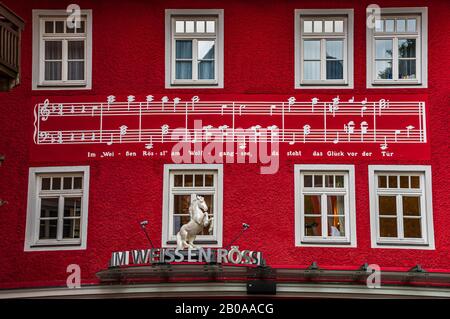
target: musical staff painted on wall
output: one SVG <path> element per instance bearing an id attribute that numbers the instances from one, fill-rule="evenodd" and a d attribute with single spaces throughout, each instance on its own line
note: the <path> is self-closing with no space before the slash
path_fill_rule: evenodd
<path id="1" fill-rule="evenodd" d="M 105 102 L 83 103 L 52 103 L 48 100 L 35 106 L 35 127 L 34 140 L 36 144 L 105 144 L 140 143 L 146 148 L 152 148 L 154 143 L 175 142 L 171 135 L 182 127 L 185 133 L 185 140 L 193 142 L 210 142 L 212 136 L 220 135 L 223 142 L 241 142 L 246 139 L 262 142 L 278 142 L 293 145 L 297 143 L 378 143 L 383 150 L 391 143 L 427 143 L 425 108 L 425 102 L 396 102 L 383 99 L 375 101 L 362 100 L 358 103 L 353 96 L 349 101 L 340 101 L 339 96 L 329 101 L 321 101 L 317 98 L 301 102 L 292 97 L 283 101 L 201 101 L 198 95 L 185 102 L 177 97 L 170 99 L 166 96 L 158 100 L 149 94 L 143 102 L 137 102 L 134 96 L 129 96 L 122 102 L 116 100 L 115 96 L 108 96 Z M 203 124 L 200 128 L 194 122 L 201 120 Z"/>

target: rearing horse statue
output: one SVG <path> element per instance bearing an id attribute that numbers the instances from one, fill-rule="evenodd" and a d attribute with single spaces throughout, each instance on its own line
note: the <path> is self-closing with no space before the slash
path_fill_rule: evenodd
<path id="1" fill-rule="evenodd" d="M 190 249 L 188 248 L 194 249 L 198 248 L 194 244 L 195 239 L 198 234 L 202 232 L 203 228 L 209 226 L 209 233 L 212 234 L 213 220 L 215 218 L 210 218 L 207 211 L 208 207 L 203 197 L 195 194 L 191 194 L 191 203 L 189 209 L 190 217 L 190 221 L 182 226 L 176 236 L 177 240 L 177 250 Z"/>

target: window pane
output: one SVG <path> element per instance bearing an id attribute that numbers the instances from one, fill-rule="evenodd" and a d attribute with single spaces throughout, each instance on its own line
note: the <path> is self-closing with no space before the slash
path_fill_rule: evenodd
<path id="1" fill-rule="evenodd" d="M 68 44 L 68 59 L 84 59 L 84 41 L 69 41 Z"/>
<path id="2" fill-rule="evenodd" d="M 215 21 L 207 21 L 206 24 L 206 29 L 207 33 L 214 33 L 215 31 Z"/>
<path id="3" fill-rule="evenodd" d="M 304 187 L 312 187 L 312 175 L 305 175 L 304 178 Z"/>
<path id="4" fill-rule="evenodd" d="M 193 185 L 193 175 L 185 175 L 184 178 L 184 186 L 187 187 L 192 187 Z"/>
<path id="5" fill-rule="evenodd" d="M 304 21 L 304 33 L 311 33 L 312 31 L 312 21 Z"/>
<path id="6" fill-rule="evenodd" d="M 315 33 L 319 33 L 322 32 L 322 21 L 314 21 L 314 31 Z"/>
<path id="7" fill-rule="evenodd" d="M 340 175 L 336 175 L 338 176 L 335 176 L 335 187 L 338 188 L 343 188 L 344 186 L 344 176 Z"/>
<path id="8" fill-rule="evenodd" d="M 192 41 L 190 40 L 177 40 L 176 43 L 176 59 L 192 59 Z"/>
<path id="9" fill-rule="evenodd" d="M 190 217 L 188 216 L 173 216 L 173 235 L 176 235 L 182 226 L 190 221 Z"/>
<path id="10" fill-rule="evenodd" d="M 392 50 L 392 40 L 377 40 L 375 41 L 376 47 L 376 59 L 388 59 L 392 58 L 393 51 Z"/>
<path id="11" fill-rule="evenodd" d="M 407 22 L 407 32 L 416 32 L 416 19 L 408 19 Z"/>
<path id="12" fill-rule="evenodd" d="M 323 187 L 323 176 L 321 175 L 314 175 L 314 187 Z"/>
<path id="13" fill-rule="evenodd" d="M 84 61 L 69 61 L 68 64 L 68 80 L 84 80 Z"/>
<path id="14" fill-rule="evenodd" d="M 48 60 L 61 60 L 62 58 L 62 41 L 45 41 L 45 59 Z"/>
<path id="15" fill-rule="evenodd" d="M 343 216 L 336 216 L 332 217 L 328 217 L 328 236 L 334 237 L 338 237 L 345 236 L 345 217 Z"/>
<path id="16" fill-rule="evenodd" d="M 205 21 L 197 21 L 196 24 L 196 32 L 200 33 L 204 33 L 205 31 Z"/>
<path id="17" fill-rule="evenodd" d="M 62 64 L 62 62 L 45 62 L 45 80 L 51 81 L 54 80 L 61 80 Z"/>
<path id="18" fill-rule="evenodd" d="M 82 177 L 75 177 L 74 180 L 74 189 L 82 189 Z"/>
<path id="19" fill-rule="evenodd" d="M 329 59 L 333 59 L 342 60 L 343 58 L 343 41 L 339 40 L 338 41 L 334 40 L 327 40 L 326 43 L 326 58 Z"/>
<path id="20" fill-rule="evenodd" d="M 81 198 L 79 197 L 77 198 L 65 198 L 64 201 L 64 217 L 77 217 L 81 216 Z"/>
<path id="21" fill-rule="evenodd" d="M 321 217 L 319 216 L 317 217 L 305 217 L 305 221 L 304 225 L 305 227 L 305 236 L 320 236 L 322 235 L 321 224 Z"/>
<path id="22" fill-rule="evenodd" d="M 182 182 L 183 184 L 183 175 L 182 175 L 176 174 L 178 175 L 174 175 L 174 186 L 177 187 L 181 187 L 183 186 Z"/>
<path id="23" fill-rule="evenodd" d="M 378 188 L 387 188 L 387 177 L 385 176 L 378 176 Z"/>
<path id="24" fill-rule="evenodd" d="M 57 235 L 57 221 L 58 220 L 55 219 L 51 220 L 41 220 L 40 222 L 39 239 L 56 239 Z"/>
<path id="25" fill-rule="evenodd" d="M 327 214 L 330 215 L 343 215 L 345 214 L 344 205 L 344 196 L 341 195 L 337 196 L 332 196 L 328 195 L 327 198 Z"/>
<path id="26" fill-rule="evenodd" d="M 326 67 L 327 71 L 326 78 L 331 80 L 336 79 L 343 79 L 343 63 L 342 61 L 338 61 L 328 60 L 326 63 Z"/>
<path id="27" fill-rule="evenodd" d="M 52 178 L 52 190 L 60 190 L 61 188 L 61 178 L 57 177 L 58 178 Z"/>
<path id="28" fill-rule="evenodd" d="M 50 185 L 51 179 L 49 178 L 42 178 L 42 182 L 41 189 L 44 190 L 50 190 Z"/>
<path id="29" fill-rule="evenodd" d="M 75 239 L 80 238 L 80 219 L 76 218 L 78 219 L 64 219 L 63 224 L 63 238 L 66 239 Z"/>
<path id="30" fill-rule="evenodd" d="M 202 60 L 205 59 L 214 59 L 215 56 L 214 51 L 214 47 L 215 41 L 198 41 L 198 59 Z"/>
<path id="31" fill-rule="evenodd" d="M 315 40 L 311 41 L 309 40 L 303 42 L 303 48 L 304 60 L 320 60 L 320 41 Z"/>
<path id="32" fill-rule="evenodd" d="M 185 214 L 189 215 L 190 195 L 174 195 L 174 203 L 173 214 Z"/>
<path id="33" fill-rule="evenodd" d="M 192 79 L 192 62 L 181 61 L 177 61 L 176 64 L 176 79 Z"/>
<path id="34" fill-rule="evenodd" d="M 376 75 L 378 79 L 392 79 L 392 61 L 376 61 Z"/>
<path id="35" fill-rule="evenodd" d="M 75 33 L 75 25 L 72 26 L 66 25 L 66 33 Z"/>
<path id="36" fill-rule="evenodd" d="M 199 194 L 199 195 L 204 197 L 205 202 L 208 208 L 208 210 L 207 210 L 209 218 L 214 217 L 214 195 L 207 195 Z M 211 233 L 210 234 L 209 229 L 210 229 L 209 225 L 205 227 L 204 227 L 200 235 L 214 235 L 214 230 L 213 228 Z"/>
<path id="37" fill-rule="evenodd" d="M 198 75 L 199 79 L 213 79 L 215 78 L 214 73 L 214 61 L 200 61 L 198 65 Z"/>
<path id="38" fill-rule="evenodd" d="M 40 216 L 41 218 L 46 217 L 58 217 L 58 204 L 59 198 L 42 198 L 41 201 L 41 212 Z"/>
<path id="39" fill-rule="evenodd" d="M 55 24 L 55 33 L 64 33 L 64 21 L 56 21 Z"/>
<path id="40" fill-rule="evenodd" d="M 411 176 L 411 188 L 420 188 L 420 181 L 419 176 Z"/>
<path id="41" fill-rule="evenodd" d="M 85 31 L 85 21 L 80 21 L 79 26 L 76 30 L 77 33 L 84 33 Z"/>
<path id="42" fill-rule="evenodd" d="M 400 176 L 400 188 L 409 188 L 409 176 Z"/>
<path id="43" fill-rule="evenodd" d="M 309 215 L 320 215 L 321 213 L 321 196 L 319 195 L 304 195 L 304 214 Z"/>
<path id="44" fill-rule="evenodd" d="M 416 40 L 414 39 L 400 39 L 398 40 L 399 48 L 399 57 L 402 58 L 412 58 L 416 57 Z"/>
<path id="45" fill-rule="evenodd" d="M 395 218 L 380 218 L 380 236 L 383 237 L 397 237 L 397 219 Z"/>
<path id="46" fill-rule="evenodd" d="M 194 31 L 194 21 L 186 21 L 186 33 L 193 33 Z"/>
<path id="47" fill-rule="evenodd" d="M 404 19 L 401 19 L 397 20 L 397 32 L 405 32 L 406 28 L 405 25 L 405 21 Z"/>
<path id="48" fill-rule="evenodd" d="M 389 184 L 389 188 L 396 188 L 398 187 L 397 180 L 398 182 L 398 177 L 396 176 L 389 176 L 388 178 Z"/>
<path id="49" fill-rule="evenodd" d="M 54 32 L 53 27 L 54 26 L 53 21 L 46 21 L 45 24 L 45 33 L 52 33 Z"/>
<path id="50" fill-rule="evenodd" d="M 304 64 L 304 80 L 320 80 L 320 62 L 318 61 L 305 61 Z"/>
<path id="51" fill-rule="evenodd" d="M 184 21 L 176 21 L 175 24 L 175 32 L 178 33 L 184 33 Z"/>
<path id="52" fill-rule="evenodd" d="M 394 32 L 394 20 L 388 19 L 390 20 L 385 20 L 385 32 Z"/>
<path id="53" fill-rule="evenodd" d="M 399 79 L 415 79 L 416 77 L 416 61 L 414 60 L 399 60 Z"/>
<path id="54" fill-rule="evenodd" d="M 334 32 L 333 31 L 333 21 L 325 21 L 325 32 L 330 33 Z"/>
<path id="55" fill-rule="evenodd" d="M 205 186 L 207 186 L 212 187 L 213 185 L 214 179 L 214 175 L 210 174 L 206 174 L 205 177 Z"/>
<path id="56" fill-rule="evenodd" d="M 379 20 L 379 19 L 375 21 L 375 28 L 376 32 L 383 32 L 383 24 L 384 26 L 383 20 Z"/>
<path id="57" fill-rule="evenodd" d="M 421 220 L 419 219 L 414 218 L 414 219 L 409 218 L 405 218 L 404 221 L 404 237 L 407 238 L 422 238 L 421 229 Z"/>
<path id="58" fill-rule="evenodd" d="M 380 196 L 378 197 L 379 201 L 379 215 L 396 215 L 397 208 L 396 207 L 396 197 L 394 196 Z"/>
<path id="59" fill-rule="evenodd" d="M 334 176 L 332 175 L 326 175 L 325 178 L 325 186 L 328 187 L 334 187 Z"/>
<path id="60" fill-rule="evenodd" d="M 203 174 L 199 174 L 195 175 L 195 186 L 198 187 L 203 187 Z"/>
<path id="61" fill-rule="evenodd" d="M 70 177 L 64 177 L 63 182 L 63 189 L 72 189 L 72 178 Z"/>
<path id="62" fill-rule="evenodd" d="M 420 216 L 420 197 L 416 196 L 404 196 L 402 197 L 403 207 L 403 215 L 406 216 Z"/>
<path id="63" fill-rule="evenodd" d="M 342 20 L 336 20 L 334 24 L 335 29 L 334 32 L 338 32 L 340 33 L 344 32 L 344 24 Z"/>

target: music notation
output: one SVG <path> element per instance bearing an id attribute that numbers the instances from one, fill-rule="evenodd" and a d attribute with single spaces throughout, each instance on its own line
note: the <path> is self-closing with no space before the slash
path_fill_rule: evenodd
<path id="1" fill-rule="evenodd" d="M 135 96 L 129 95 L 123 103 L 110 94 L 104 102 L 84 103 L 51 103 L 48 99 L 34 107 L 35 125 L 34 140 L 36 144 L 89 144 L 142 143 L 146 149 L 153 148 L 154 143 L 179 142 L 178 135 L 183 134 L 185 141 L 196 142 L 208 142 L 213 141 L 245 143 L 250 141 L 287 143 L 291 145 L 298 143 L 379 143 L 382 148 L 387 147 L 388 143 L 427 143 L 425 109 L 425 102 L 408 102 L 383 99 L 375 101 L 359 100 L 353 97 L 347 101 L 337 97 L 329 101 L 322 101 L 317 98 L 302 102 L 290 97 L 283 101 L 203 101 L 197 95 L 186 101 L 178 97 L 171 99 L 166 95 L 159 99 L 148 94 L 143 102 L 136 101 Z M 195 125 L 196 120 L 204 123 L 199 127 Z"/>

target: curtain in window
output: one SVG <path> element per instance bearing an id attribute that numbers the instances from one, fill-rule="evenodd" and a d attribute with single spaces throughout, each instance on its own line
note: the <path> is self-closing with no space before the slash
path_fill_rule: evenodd
<path id="1" fill-rule="evenodd" d="M 84 80 L 84 41 L 69 41 L 68 44 L 68 80 Z"/>
<path id="2" fill-rule="evenodd" d="M 326 69 L 327 79 L 343 79 L 343 41 L 339 40 L 339 41 L 332 40 L 331 42 L 330 40 L 326 42 L 326 58 L 327 60 L 326 65 Z"/>
<path id="3" fill-rule="evenodd" d="M 199 61 L 198 70 L 198 75 L 199 79 L 214 79 L 214 41 L 198 41 L 198 57 Z"/>
<path id="4" fill-rule="evenodd" d="M 192 40 L 177 40 L 176 43 L 176 79 L 192 79 Z"/>
<path id="5" fill-rule="evenodd" d="M 45 80 L 61 80 L 62 72 L 62 41 L 45 41 Z"/>

